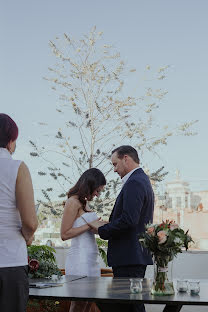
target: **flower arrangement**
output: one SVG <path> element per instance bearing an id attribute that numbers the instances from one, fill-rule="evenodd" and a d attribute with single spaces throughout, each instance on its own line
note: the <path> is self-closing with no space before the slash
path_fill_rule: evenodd
<path id="1" fill-rule="evenodd" d="M 44 245 L 39 246 L 35 245 L 27 246 L 28 250 L 28 254 L 29 278 L 49 278 L 53 275 L 61 276 L 62 274 L 60 270 L 58 268 L 56 262 L 55 255 L 54 255 L 56 251 L 52 247 Z"/>
<path id="2" fill-rule="evenodd" d="M 190 235 L 182 229 L 173 221 L 166 220 L 164 223 L 164 221 L 160 224 L 150 224 L 146 225 L 146 231 L 140 236 L 139 240 L 142 246 L 150 250 L 153 256 L 155 264 L 155 276 L 152 290 L 152 294 L 161 295 L 165 294 L 169 295 L 174 293 L 173 283 L 169 281 L 167 276 L 168 268 L 168 263 L 176 257 L 178 253 L 181 253 L 183 248 L 188 249 L 189 243 L 193 241 Z"/>

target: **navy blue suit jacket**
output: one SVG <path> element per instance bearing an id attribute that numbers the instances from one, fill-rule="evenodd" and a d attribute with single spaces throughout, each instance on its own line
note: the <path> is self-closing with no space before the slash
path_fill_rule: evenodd
<path id="1" fill-rule="evenodd" d="M 148 177 L 141 168 L 134 171 L 126 182 L 117 198 L 112 212 L 108 224 L 102 226 L 97 230 L 102 239 L 108 240 L 108 250 L 107 255 L 108 261 L 108 265 L 112 267 L 119 266 L 136 265 L 141 264 L 145 265 L 152 264 L 152 258 L 148 250 L 142 247 L 138 239 L 138 234 L 139 234 L 145 231 L 145 225 L 153 220 L 154 199 L 154 195 L 151 184 Z"/>

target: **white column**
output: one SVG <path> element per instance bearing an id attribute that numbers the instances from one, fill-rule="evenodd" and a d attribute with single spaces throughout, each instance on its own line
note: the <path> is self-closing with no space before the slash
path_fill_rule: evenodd
<path id="1" fill-rule="evenodd" d="M 187 197 L 187 202 L 188 210 L 191 210 L 191 193 L 190 193 L 187 195 L 188 199 Z"/>
<path id="2" fill-rule="evenodd" d="M 172 195 L 172 208 L 175 213 L 177 211 L 176 202 L 176 198 L 175 193 L 173 197 Z"/>
<path id="3" fill-rule="evenodd" d="M 183 228 L 184 226 L 184 211 L 182 208 L 180 211 L 180 227 Z"/>

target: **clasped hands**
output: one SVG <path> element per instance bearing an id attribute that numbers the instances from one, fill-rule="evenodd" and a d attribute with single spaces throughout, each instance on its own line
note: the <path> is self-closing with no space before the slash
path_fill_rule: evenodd
<path id="1" fill-rule="evenodd" d="M 93 234 L 98 234 L 98 228 L 110 222 L 102 220 L 101 219 L 101 218 L 98 219 L 91 222 L 86 223 L 90 226 L 91 230 L 91 232 L 95 233 Z"/>

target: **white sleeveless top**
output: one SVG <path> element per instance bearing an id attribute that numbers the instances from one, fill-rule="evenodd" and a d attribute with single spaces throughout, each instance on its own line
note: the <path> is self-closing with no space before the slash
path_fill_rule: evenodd
<path id="1" fill-rule="evenodd" d="M 99 253 L 97 245 L 94 234 L 89 230 L 71 239 L 71 244 L 66 260 L 65 267 L 65 271 L 66 275 L 75 275 L 96 276 L 100 276 L 100 266 L 98 261 L 98 257 Z M 73 225 L 73 228 L 82 226 L 86 224 L 86 221 L 89 222 L 96 220 L 98 217 L 95 212 L 86 212 L 76 219 Z"/>
<path id="2" fill-rule="evenodd" d="M 17 175 L 21 160 L 13 160 L 10 154 L 6 148 L 0 148 L 0 267 L 11 267 L 27 265 L 28 264 L 27 255 L 27 249 L 25 240 L 21 233 L 21 221 L 19 212 L 16 206 L 16 199 L 15 192 Z"/>

